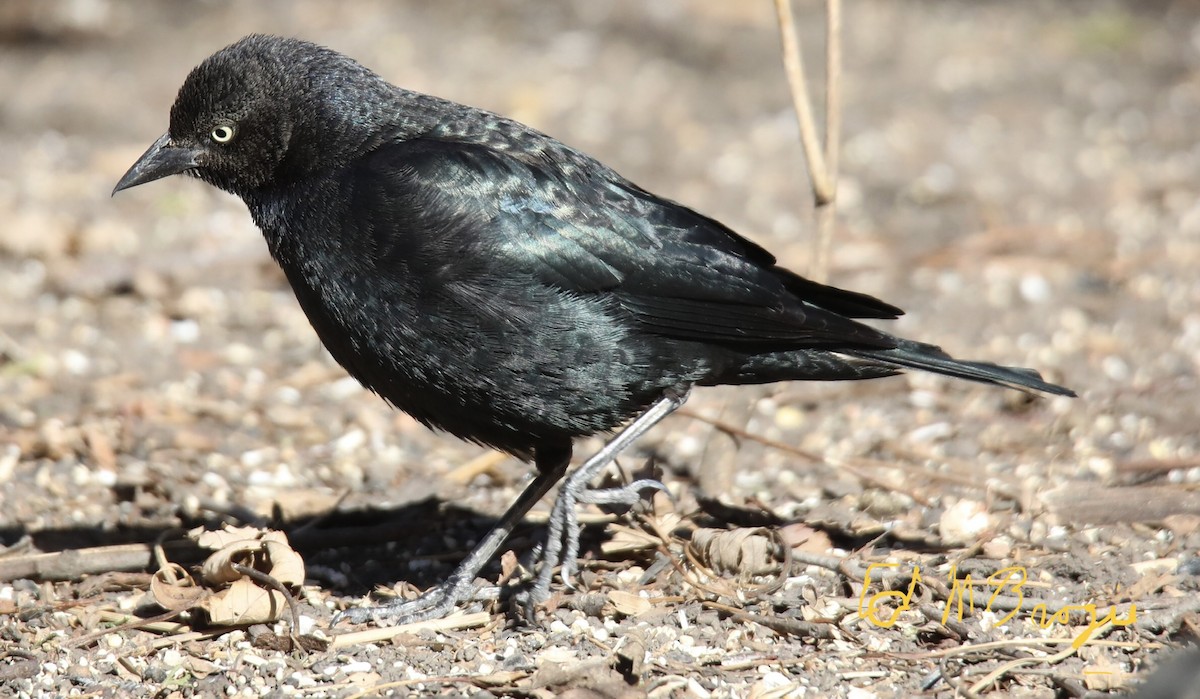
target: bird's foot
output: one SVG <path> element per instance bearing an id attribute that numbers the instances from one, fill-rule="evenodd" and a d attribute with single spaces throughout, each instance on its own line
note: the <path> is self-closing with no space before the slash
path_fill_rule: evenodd
<path id="1" fill-rule="evenodd" d="M 396 626 L 443 617 L 450 613 L 459 602 L 473 598 L 470 580 L 464 581 L 452 577 L 443 583 L 428 590 L 416 598 L 409 600 L 399 600 L 378 606 L 349 608 L 336 614 L 332 622 L 333 626 L 343 622 L 354 624 L 361 624 L 372 621 L 388 626 Z"/>
<path id="2" fill-rule="evenodd" d="M 669 493 L 666 486 L 660 481 L 653 479 L 640 479 L 622 486 L 602 488 L 585 488 L 574 495 L 576 502 L 597 505 L 624 505 L 628 507 L 632 506 L 647 499 L 646 491 L 656 490 Z"/>
<path id="3" fill-rule="evenodd" d="M 646 491 L 653 490 L 668 492 L 666 487 L 662 482 L 652 479 L 640 479 L 623 486 L 604 488 L 592 488 L 587 485 L 587 479 L 579 478 L 580 472 L 576 472 L 562 486 L 553 506 L 548 523 L 547 538 L 538 558 L 538 574 L 529 593 L 530 602 L 538 603 L 546 601 L 549 597 L 550 586 L 556 566 L 563 582 L 568 588 L 572 588 L 572 580 L 578 569 L 577 559 L 580 545 L 579 541 L 581 530 L 577 510 L 578 503 L 602 505 L 620 505 L 631 506 L 644 500 Z"/>

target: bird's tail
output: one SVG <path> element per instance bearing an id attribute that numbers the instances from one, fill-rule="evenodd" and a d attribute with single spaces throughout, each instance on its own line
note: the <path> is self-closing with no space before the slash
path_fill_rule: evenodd
<path id="1" fill-rule="evenodd" d="M 1067 388 L 1045 381 L 1037 371 L 1028 368 L 1008 367 L 984 362 L 964 361 L 955 359 L 936 346 L 901 339 L 895 348 L 885 349 L 842 350 L 842 353 L 894 367 L 918 369 L 953 377 L 1029 391 L 1038 391 L 1058 395 L 1075 397 L 1075 392 Z"/>

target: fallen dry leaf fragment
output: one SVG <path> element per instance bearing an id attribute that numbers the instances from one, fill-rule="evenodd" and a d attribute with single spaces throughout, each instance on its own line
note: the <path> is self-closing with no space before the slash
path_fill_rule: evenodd
<path id="1" fill-rule="evenodd" d="M 780 527 L 779 531 L 780 537 L 784 544 L 795 550 L 811 553 L 820 554 L 827 553 L 833 546 L 832 542 L 826 533 L 802 523 L 797 522 Z"/>
<path id="2" fill-rule="evenodd" d="M 1122 688 L 1127 684 L 1128 676 L 1120 665 L 1113 660 L 1107 652 L 1095 651 L 1096 657 L 1088 664 L 1083 672 L 1084 684 L 1089 690 L 1108 691 Z"/>
<path id="3" fill-rule="evenodd" d="M 1148 573 L 1124 591 L 1123 598 L 1136 602 L 1156 593 L 1166 587 L 1179 583 L 1183 578 L 1173 574 L 1162 574 Z"/>
<path id="4" fill-rule="evenodd" d="M 204 599 L 211 595 L 212 591 L 199 586 L 187 571 L 177 564 L 171 563 L 169 566 L 174 574 L 175 580 L 168 579 L 168 572 L 166 568 L 156 571 L 151 579 L 150 590 L 156 604 L 168 611 L 181 611 L 193 608 L 202 603 Z"/>
<path id="5" fill-rule="evenodd" d="M 204 612 L 210 623 L 218 626 L 273 622 L 281 618 L 289 603 L 282 589 L 299 587 L 303 583 L 305 570 L 302 558 L 289 546 L 285 533 L 246 527 L 227 527 L 218 531 L 207 531 L 200 528 L 190 531 L 189 536 L 201 546 L 216 550 L 202 565 L 199 582 L 177 565 L 168 575 L 167 569 L 160 570 L 152 580 L 151 590 L 157 603 L 166 609 L 174 611 L 192 609 Z M 252 578 L 243 572 L 248 569 L 262 574 Z"/>
<path id="6" fill-rule="evenodd" d="M 778 541 L 768 529 L 758 527 L 729 530 L 711 529 L 699 529 L 694 532 L 689 546 L 697 559 L 707 567 L 720 572 L 738 575 L 763 575 L 778 572 L 782 559 Z"/>
<path id="7" fill-rule="evenodd" d="M 656 548 L 664 543 L 659 537 L 641 530 L 620 524 L 610 523 L 606 529 L 607 538 L 601 544 L 601 551 L 606 555 L 628 554 L 633 552 Z"/>
<path id="8" fill-rule="evenodd" d="M 215 549 L 214 544 L 220 543 L 219 549 L 205 561 L 202 567 L 202 574 L 205 581 L 217 584 L 235 581 L 244 578 L 243 574 L 234 569 L 234 564 L 247 565 L 259 570 L 285 585 L 298 586 L 303 583 L 304 571 L 302 558 L 289 546 L 285 535 L 281 532 L 229 527 L 223 534 L 234 532 L 239 535 L 252 534 L 238 538 L 225 536 L 209 537 L 204 535 L 218 533 L 209 531 L 196 539 L 198 544 Z"/>
<path id="9" fill-rule="evenodd" d="M 1200 529 L 1200 516 L 1192 514 L 1175 514 L 1164 517 L 1162 522 L 1164 526 L 1171 530 L 1178 537 L 1184 537 L 1189 536 Z"/>
<path id="10" fill-rule="evenodd" d="M 220 530 L 207 530 L 202 527 L 194 528 L 188 532 L 188 536 L 194 540 L 200 546 L 215 550 L 220 549 L 232 543 L 247 540 L 254 540 L 263 537 L 267 532 L 259 528 L 249 526 L 241 527 L 226 525 Z"/>
<path id="11" fill-rule="evenodd" d="M 650 610 L 653 604 L 647 599 L 635 593 L 618 590 L 614 590 L 608 594 L 609 600 L 613 605 L 617 612 L 626 616 L 635 616 Z"/>
<path id="12" fill-rule="evenodd" d="M 210 623 L 218 626 L 273 622 L 281 618 L 287 607 L 285 598 L 279 591 L 264 588 L 248 578 L 242 578 L 232 582 L 229 587 L 211 596 L 199 606 L 206 614 Z"/>

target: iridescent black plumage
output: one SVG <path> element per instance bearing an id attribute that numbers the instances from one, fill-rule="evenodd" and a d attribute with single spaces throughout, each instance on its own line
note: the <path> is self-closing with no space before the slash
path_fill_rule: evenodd
<path id="1" fill-rule="evenodd" d="M 243 198 L 320 338 L 336 360 L 364 385 L 429 426 L 533 459 L 544 472 L 562 466 L 574 438 L 615 429 L 666 395 L 683 395 L 693 385 L 876 378 L 913 368 L 1007 386 L 1072 395 L 1028 370 L 954 360 L 935 347 L 893 337 L 855 320 L 895 318 L 902 311 L 874 298 L 808 281 L 777 265 L 773 255 L 708 217 L 643 190 L 607 167 L 536 130 L 488 112 L 394 87 L 349 58 L 304 41 L 253 35 L 211 56 L 188 76 L 171 111 L 170 131 L 121 179 L 118 190 L 184 170 Z"/>

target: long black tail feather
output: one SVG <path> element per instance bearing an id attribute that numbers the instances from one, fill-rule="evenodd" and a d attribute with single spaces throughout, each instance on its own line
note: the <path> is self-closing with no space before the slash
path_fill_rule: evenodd
<path id="1" fill-rule="evenodd" d="M 1075 397 L 1075 392 L 1067 388 L 1045 381 L 1037 371 L 1028 368 L 1010 367 L 984 362 L 965 361 L 955 359 L 936 346 L 902 339 L 897 347 L 890 349 L 872 349 L 845 351 L 843 353 L 891 366 L 918 369 L 953 377 L 1028 391 L 1036 391 L 1058 395 Z"/>

